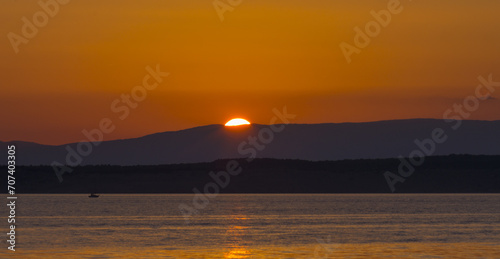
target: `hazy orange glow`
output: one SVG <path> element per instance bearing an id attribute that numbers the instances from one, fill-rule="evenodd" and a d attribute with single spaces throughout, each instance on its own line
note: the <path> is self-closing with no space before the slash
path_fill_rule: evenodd
<path id="1" fill-rule="evenodd" d="M 244 119 L 240 118 L 234 118 L 236 119 L 232 119 L 225 124 L 225 126 L 235 126 L 246 125 L 250 124 L 250 122 Z"/>
<path id="2" fill-rule="evenodd" d="M 359 53 L 352 56 L 352 63 L 348 64 L 339 46 L 342 41 L 352 43 L 355 35 L 353 28 L 361 27 L 373 19 L 369 11 L 386 9 L 388 0 L 291 1 L 285 0 L 262 0 L 246 1 L 224 14 L 225 18 L 221 23 L 211 1 L 202 0 L 140 1 L 73 1 L 61 6 L 58 13 L 25 44 L 21 44 L 17 55 L 6 36 L 10 33 L 23 34 L 23 17 L 30 19 L 41 9 L 37 1 L 0 1 L 1 28 L 0 55 L 0 84 L 2 88 L 0 115 L 4 123 L 0 129 L 0 141 L 20 140 L 51 144 L 61 144 L 83 140 L 82 130 L 97 128 L 101 119 L 110 118 L 117 129 L 105 136 L 106 140 L 136 137 L 153 133 L 218 123 L 245 113 L 254 123 L 267 124 L 273 115 L 272 109 L 287 106 L 289 112 L 297 115 L 296 123 L 354 122 L 414 118 L 441 118 L 446 109 L 474 92 L 478 76 L 493 73 L 494 81 L 500 81 L 500 23 L 498 16 L 500 1 L 480 0 L 400 1 L 404 9 Z M 110 108 L 113 101 L 143 82 L 145 67 L 157 65 L 170 74 L 156 89 L 148 91 L 144 100 L 130 110 L 130 115 L 122 120 Z M 500 119 L 500 89 L 467 119 Z"/>

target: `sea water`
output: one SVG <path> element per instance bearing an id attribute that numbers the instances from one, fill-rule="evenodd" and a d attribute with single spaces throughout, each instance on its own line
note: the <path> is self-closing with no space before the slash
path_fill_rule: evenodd
<path id="1" fill-rule="evenodd" d="M 221 194 L 193 205 L 194 194 L 103 194 L 98 198 L 87 198 L 88 194 L 27 194 L 19 195 L 16 204 L 16 251 L 7 250 L 6 235 L 0 253 L 0 258 L 500 258 L 500 194 Z M 189 216 L 178 208 L 182 204 L 196 209 L 196 214 Z M 7 218 L 8 210 L 4 205 L 1 211 L 5 217 L 4 232 L 8 232 Z"/>

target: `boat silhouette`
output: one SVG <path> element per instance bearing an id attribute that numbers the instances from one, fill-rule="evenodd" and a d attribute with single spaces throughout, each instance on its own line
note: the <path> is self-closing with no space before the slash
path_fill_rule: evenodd
<path id="1" fill-rule="evenodd" d="M 87 197 L 92 198 L 97 198 L 100 196 L 94 193 L 92 193 Z"/>

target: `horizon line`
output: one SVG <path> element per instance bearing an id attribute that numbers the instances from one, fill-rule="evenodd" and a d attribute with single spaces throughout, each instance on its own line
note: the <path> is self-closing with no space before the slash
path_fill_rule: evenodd
<path id="1" fill-rule="evenodd" d="M 429 118 L 410 118 L 406 119 L 399 119 L 377 120 L 373 121 L 351 122 L 331 122 L 309 123 L 277 123 L 271 125 L 314 125 L 337 124 L 352 124 L 375 123 L 385 122 L 400 121 L 408 121 L 412 120 L 416 121 L 421 120 L 443 121 L 443 119 Z M 190 130 L 200 128 L 214 126 L 219 126 L 224 128 L 228 127 L 223 124 L 214 123 L 216 124 L 211 124 L 201 125 L 183 129 L 162 131 L 158 132 L 150 133 L 136 137 L 122 138 L 103 140 L 100 142 L 105 142 L 137 139 L 149 136 L 171 132 L 178 132 Z M 83 140 L 58 144 L 45 144 L 38 142 L 34 141 L 16 140 L 7 140 L 9 141 L 0 140 L 0 143 L 7 143 L 5 144 L 14 143 L 21 143 L 34 144 L 46 146 L 53 146 L 53 147 L 69 145 L 74 144 L 81 142 L 94 142 L 92 141 L 87 141 Z M 238 126 L 231 126 L 232 128 L 236 128 L 240 127 L 257 125 L 258 126 L 268 126 L 272 124 L 268 124 L 252 123 Z M 462 120 L 463 121 L 487 122 L 491 122 L 500 121 L 500 120 Z"/>

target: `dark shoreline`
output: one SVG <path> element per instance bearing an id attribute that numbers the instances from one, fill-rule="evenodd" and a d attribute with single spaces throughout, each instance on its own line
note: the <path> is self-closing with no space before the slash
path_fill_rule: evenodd
<path id="1" fill-rule="evenodd" d="M 392 193 L 384 176 L 386 170 L 398 174 L 399 159 L 372 159 L 329 161 L 315 161 L 272 159 L 258 159 L 248 162 L 244 159 L 225 159 L 207 163 L 180 164 L 141 166 L 122 166 L 104 165 L 75 167 L 73 172 L 64 174 L 62 183 L 59 182 L 51 166 L 17 166 L 16 171 L 16 193 L 27 194 L 64 194 L 82 194 L 90 192 L 124 194 L 138 193 L 149 194 L 172 193 L 194 193 L 194 187 L 203 194 L 205 186 L 209 185 L 208 190 L 212 192 L 218 188 L 219 193 L 287 194 L 298 193 Z M 473 155 L 427 156 L 423 165 L 415 167 L 415 172 L 403 181 L 395 184 L 395 193 L 500 193 L 500 156 Z M 233 175 L 227 173 L 227 161 L 237 161 L 238 169 L 241 165 L 241 173 Z M 6 188 L 6 182 L 2 181 L 2 186 Z M 211 177 L 208 172 L 214 172 Z M 230 177 L 227 181 L 224 175 Z M 218 174 L 221 170 L 226 173 Z"/>

